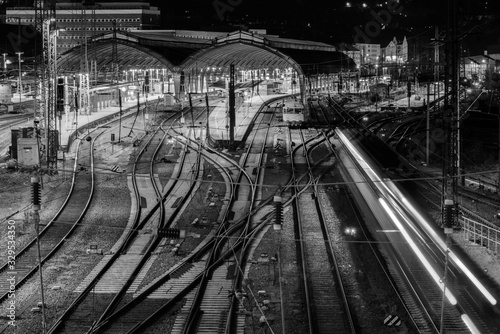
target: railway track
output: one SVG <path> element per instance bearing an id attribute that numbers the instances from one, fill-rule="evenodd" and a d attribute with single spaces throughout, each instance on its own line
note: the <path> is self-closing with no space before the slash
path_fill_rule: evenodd
<path id="1" fill-rule="evenodd" d="M 125 282 L 132 273 L 140 260 L 142 251 L 150 241 L 151 236 L 141 235 L 135 244 L 131 242 L 132 238 L 127 238 L 126 244 L 130 248 L 125 248 L 120 251 L 127 253 L 120 257 L 105 256 L 98 267 L 103 267 L 103 270 L 91 273 L 80 285 L 75 292 L 80 293 L 71 307 L 56 323 L 51 329 L 50 332 L 64 331 L 77 333 L 86 331 L 98 318 L 106 309 Z M 138 175 L 137 174 L 137 169 L 141 164 L 142 159 L 140 153 L 136 160 L 132 178 L 137 201 L 140 195 L 137 184 Z M 141 206 L 137 207 L 134 228 L 139 226 L 139 220 L 141 216 Z M 92 284 L 92 290 L 90 294 L 88 287 Z M 152 135 L 149 142 L 156 136 Z M 110 280 L 109 275 L 115 278 Z M 132 245 L 136 248 L 131 250 Z M 153 186 L 149 186 L 157 191 Z M 98 298 L 95 298 L 97 293 Z"/>
<path id="2" fill-rule="evenodd" d="M 212 237 L 201 243 L 198 249 L 194 251 L 176 265 L 164 275 L 158 278 L 149 285 L 134 293 L 132 300 L 125 304 L 101 323 L 99 327 L 95 328 L 94 332 L 105 333 L 128 333 L 141 332 L 147 327 L 155 323 L 158 317 L 165 312 L 168 314 L 170 309 L 178 307 L 176 303 L 186 298 L 186 302 L 181 304 L 189 309 L 191 305 L 193 297 L 193 291 L 197 286 L 202 276 L 206 270 L 207 262 L 207 252 L 217 240 Z M 185 325 L 182 309 L 181 310 L 181 316 L 175 319 L 173 331 L 177 331 Z M 227 289 L 218 291 L 227 299 Z M 204 158 L 211 159 L 212 163 L 218 163 L 207 156 Z M 226 175 L 230 180 L 230 174 Z"/>
<path id="3" fill-rule="evenodd" d="M 157 321 L 159 317 L 164 314 L 171 314 L 171 309 L 176 310 L 179 306 L 177 303 L 187 297 L 197 285 L 206 268 L 206 255 L 207 251 L 216 240 L 212 236 L 200 244 L 199 247 L 172 267 L 168 272 L 154 280 L 153 282 L 133 293 L 133 297 L 129 302 L 124 304 L 106 319 L 105 319 L 92 331 L 96 333 L 140 333 L 146 328 Z M 185 303 L 192 301 L 192 296 Z M 176 327 L 182 327 L 183 323 L 180 326 L 178 322 Z M 214 164 L 217 161 L 211 160 Z M 230 178 L 229 173 L 226 177 Z M 182 305 L 186 305 L 183 301 Z M 226 297 L 226 291 L 224 291 Z"/>
<path id="4" fill-rule="evenodd" d="M 102 261 L 80 286 L 76 291 L 79 294 L 71 305 L 52 327 L 50 332 L 54 333 L 59 331 L 86 332 L 105 318 L 116 306 L 160 242 L 160 238 L 149 232 L 165 226 L 165 212 L 163 203 L 175 188 L 177 182 L 172 182 L 163 195 L 159 188 L 152 169 L 159 149 L 168 133 L 159 126 L 149 137 L 147 141 L 142 147 L 135 161 L 132 176 L 132 181 L 137 207 L 132 225 L 122 244 L 116 253 L 106 257 Z M 189 168 L 187 172 L 183 167 L 188 150 L 184 150 L 176 178 L 188 178 L 193 170 Z M 147 204 L 146 196 L 150 198 L 156 198 L 151 206 Z M 97 291 L 99 304 L 94 302 Z M 144 194 L 152 189 L 154 189 L 154 194 Z M 186 194 L 177 194 L 182 198 L 187 198 Z M 179 210 L 174 210 L 173 217 L 177 214 Z M 149 186 L 143 183 L 149 179 Z M 198 173 L 193 173 L 192 177 L 197 177 Z M 187 191 L 191 191 L 193 187 L 189 187 Z M 142 174 L 147 170 L 148 174 Z M 199 160 L 197 165 L 199 169 Z"/>
<path id="5" fill-rule="evenodd" d="M 410 242 L 397 242 L 399 236 L 388 234 L 386 236 L 396 251 L 386 252 L 386 254 L 398 254 L 397 258 L 391 258 L 389 263 L 392 267 L 391 272 L 404 298 L 407 308 L 411 312 L 416 312 L 412 317 L 416 319 L 415 323 L 420 331 L 435 331 L 441 327 L 454 333 L 470 333 L 470 329 L 463 320 L 465 315 L 474 319 L 474 325 L 483 333 L 489 333 L 488 326 L 482 320 L 463 292 L 462 285 L 466 279 L 460 271 L 457 259 L 448 265 L 453 273 L 453 279 L 447 279 L 446 298 L 443 297 L 442 283 L 438 283 L 436 278 L 445 266 L 445 256 L 440 243 L 434 240 L 423 222 L 417 224 L 418 217 L 410 210 L 401 204 L 404 200 L 393 194 L 388 197 L 384 193 L 381 186 L 373 184 L 374 191 L 390 205 L 394 222 L 400 221 L 396 225 L 406 240 L 420 240 L 420 243 Z M 366 170 L 367 176 L 371 173 L 371 169 L 358 164 L 359 171 Z M 431 269 L 428 264 L 430 260 L 438 268 Z M 424 314 L 427 319 L 421 318 Z"/>
<path id="6" fill-rule="evenodd" d="M 184 333 L 194 332 L 214 333 L 215 326 L 222 326 L 227 333 L 238 329 L 242 330 L 240 321 L 235 321 L 234 316 L 237 309 L 235 305 L 237 301 L 236 294 L 240 289 L 239 282 L 243 272 L 246 258 L 247 235 L 252 231 L 252 216 L 248 214 L 254 208 L 256 197 L 256 184 L 260 174 L 260 168 L 262 164 L 262 154 L 265 150 L 272 114 L 259 113 L 260 120 L 255 120 L 252 128 L 253 135 L 247 146 L 247 150 L 240 160 L 240 171 L 236 179 L 235 195 L 231 203 L 231 211 L 243 213 L 245 223 L 240 231 L 236 233 L 237 237 L 233 240 L 226 234 L 224 242 L 220 247 L 234 248 L 235 243 L 241 244 L 241 253 L 236 251 L 233 258 L 228 259 L 228 263 L 233 263 L 233 269 L 218 269 L 222 271 L 226 270 L 226 275 L 221 274 L 214 276 L 209 270 L 204 274 L 185 321 Z M 214 291 L 213 286 L 229 287 L 228 291 L 232 293 L 233 298 L 220 299 L 220 291 Z M 212 249 L 209 259 L 208 265 L 218 261 L 220 248 Z M 263 128 L 265 133 L 263 142 L 257 142 L 257 134 Z M 214 308 L 209 307 L 211 298 L 219 302 Z M 231 280 L 227 279 L 228 274 Z"/>
<path id="7" fill-rule="evenodd" d="M 40 254 L 42 264 L 51 258 L 57 251 L 71 236 L 82 219 L 89 206 L 94 190 L 93 163 L 93 156 L 87 153 L 93 151 L 93 142 L 89 142 L 82 140 L 78 143 L 73 172 L 70 190 L 64 203 L 57 213 L 40 232 Z M 16 252 L 15 259 L 15 267 L 10 267 L 8 263 L 4 263 L 0 269 L 0 301 L 6 300 L 8 296 L 9 286 L 7 278 L 15 275 L 16 280 L 15 289 L 18 290 L 38 269 L 37 243 L 35 238 L 22 249 Z M 99 129 L 94 132 L 98 134 L 105 130 Z M 86 167 L 82 166 L 90 166 L 90 170 Z"/>
<path id="8" fill-rule="evenodd" d="M 307 320 L 308 324 L 305 330 L 310 333 L 355 333 L 354 321 L 350 311 L 343 282 L 335 262 L 335 254 L 332 248 L 322 211 L 318 202 L 317 185 L 308 156 L 309 150 L 307 145 L 312 146 L 317 145 L 319 140 L 324 140 L 320 135 L 306 142 L 302 130 L 298 132 L 302 143 L 293 150 L 292 167 L 294 171 L 294 180 L 293 195 L 295 199 L 293 206 L 294 215 L 297 226 L 299 247 L 301 256 L 300 261 L 302 270 L 305 300 L 305 308 L 307 312 Z M 306 174 L 309 176 L 297 182 L 297 176 Z M 290 138 L 290 141 L 298 140 L 295 138 Z"/>
<path id="9" fill-rule="evenodd" d="M 259 125 L 252 127 L 252 137 L 247 154 L 241 163 L 246 169 L 247 177 L 250 182 L 249 186 L 252 190 L 247 201 L 249 203 L 248 212 L 253 211 L 260 201 L 259 194 L 259 185 L 261 185 L 261 177 L 263 169 L 265 165 L 265 152 L 268 147 L 273 147 L 273 142 L 270 138 L 270 131 L 272 122 L 274 118 L 274 113 L 260 113 L 255 123 Z M 243 333 L 246 319 L 246 307 L 241 293 L 249 294 L 242 285 L 243 280 L 245 277 L 245 269 L 251 246 L 255 239 L 251 238 L 258 230 L 260 223 L 254 219 L 254 215 L 248 215 L 241 236 L 244 240 L 241 251 L 236 259 L 235 266 L 232 275 L 234 277 L 235 289 L 232 294 L 231 301 L 225 328 L 225 333 Z"/>
<path id="10" fill-rule="evenodd" d="M 186 258 L 165 275 L 135 295 L 131 301 L 109 317 L 95 332 L 109 333 L 124 332 L 123 324 L 136 325 L 132 328 L 128 326 L 128 333 L 140 332 L 157 321 L 159 314 L 168 313 L 170 309 L 179 307 L 178 314 L 170 327 L 172 333 L 190 332 L 195 325 L 197 331 L 213 333 L 216 327 L 224 326 L 231 301 L 228 297 L 228 291 L 234 291 L 234 279 L 228 278 L 232 276 L 226 266 L 221 266 L 222 263 L 235 263 L 234 258 L 236 250 L 242 247 L 244 240 L 240 235 L 239 231 L 251 217 L 247 210 L 232 218 L 232 225 L 227 225 L 229 212 L 236 210 L 234 205 L 230 205 L 224 220 L 215 234 L 209 238 Z M 209 159 L 213 164 L 218 164 L 220 170 L 225 170 L 226 177 L 231 183 L 248 184 L 250 177 L 243 167 L 238 167 L 239 173 L 228 172 L 234 168 L 234 162 L 214 151 L 210 150 L 203 153 L 205 159 Z M 242 189 L 237 198 L 243 199 L 250 195 L 247 189 Z M 252 170 L 255 166 L 247 166 L 248 158 L 243 157 L 243 165 Z M 149 311 L 149 317 L 144 317 L 144 309 Z M 238 188 L 231 184 L 232 191 L 237 192 Z M 156 307 L 163 303 L 155 312 L 150 312 Z M 241 175 L 246 175 L 247 180 L 242 180 Z M 237 241 L 226 244 L 227 240 Z M 171 297 L 166 300 L 165 295 Z M 240 188 L 248 188 L 246 185 Z"/>

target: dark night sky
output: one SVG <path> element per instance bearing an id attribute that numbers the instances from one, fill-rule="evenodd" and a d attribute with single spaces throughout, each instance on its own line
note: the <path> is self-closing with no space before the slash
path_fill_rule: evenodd
<path id="1" fill-rule="evenodd" d="M 388 9 L 386 4 L 376 8 L 377 1 L 369 0 L 361 1 L 351 0 L 351 8 L 346 8 L 346 1 L 307 0 L 190 0 L 178 1 L 150 0 L 151 4 L 160 7 L 162 14 L 162 28 L 176 29 L 233 30 L 240 28 L 265 28 L 269 34 L 274 34 L 285 37 L 314 40 L 329 43 L 352 43 L 356 34 L 355 26 L 364 31 L 367 25 L 376 22 L 369 9 L 377 11 Z M 386 26 L 371 38 L 371 42 L 385 44 L 394 37 L 401 39 L 405 36 L 425 36 L 432 37 L 434 33 L 434 26 L 439 25 L 443 31 L 446 26 L 446 0 L 401 0 L 397 8 L 401 8 L 401 15 L 390 15 Z M 490 0 L 460 0 L 460 15 L 467 31 L 477 23 L 477 17 L 484 14 L 500 16 L 500 1 Z M 493 23 L 480 25 L 480 29 L 475 28 L 465 41 L 473 48 L 482 45 L 499 43 L 500 26 L 498 17 Z M 363 2 L 369 7 L 363 10 L 361 6 Z"/>
<path id="2" fill-rule="evenodd" d="M 462 30 L 471 32 L 464 39 L 464 48 L 472 54 L 482 53 L 486 46 L 494 44 L 500 45 L 500 1 L 496 0 L 401 0 L 397 7 L 402 10 L 400 15 L 393 14 L 384 18 L 387 24 L 380 25 L 369 11 L 386 11 L 388 7 L 385 1 L 379 0 L 383 5 L 376 8 L 377 0 L 349 0 L 351 7 L 346 7 L 347 0 L 172 0 L 129 0 L 123 2 L 147 2 L 160 8 L 162 15 L 161 29 L 182 29 L 228 31 L 251 28 L 266 29 L 268 34 L 274 34 L 283 37 L 319 41 L 331 44 L 344 42 L 354 44 L 357 30 L 366 31 L 367 26 L 381 28 L 369 38 L 369 42 L 385 45 L 395 37 L 400 41 L 405 35 L 409 41 L 419 38 L 428 42 L 434 35 L 434 26 L 439 26 L 440 31 L 445 31 L 446 25 L 447 1 L 456 1 L 460 3 L 460 19 L 464 26 Z M 17 6 L 34 0 L 9 0 L 4 6 Z M 497 19 L 485 24 L 484 14 Z M 62 2 L 81 2 L 81 0 L 56 0 Z M 114 2 L 117 0 L 96 0 L 96 2 Z M 367 8 L 362 8 L 362 3 L 366 3 Z M 500 46 L 496 52 L 500 54 Z"/>

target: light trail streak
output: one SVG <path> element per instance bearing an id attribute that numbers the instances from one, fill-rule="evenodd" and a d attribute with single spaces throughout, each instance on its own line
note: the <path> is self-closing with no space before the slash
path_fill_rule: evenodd
<path id="1" fill-rule="evenodd" d="M 420 224 L 427 232 L 431 238 L 440 248 L 444 253 L 448 248 L 445 242 L 436 232 L 419 212 L 413 206 L 403 195 L 397 187 L 391 182 L 387 183 L 391 186 L 391 191 L 392 195 L 395 199 L 399 198 L 408 211 L 418 220 Z M 453 251 L 449 250 L 449 256 L 452 261 L 459 267 L 490 303 L 490 304 L 495 305 L 497 304 L 497 300 L 486 288 L 469 269 L 457 256 Z"/>
<path id="2" fill-rule="evenodd" d="M 402 223 L 400 222 L 387 203 L 383 198 L 379 198 L 379 202 L 388 215 L 401 232 L 404 237 L 410 246 L 421 262 L 438 285 L 445 294 L 448 300 L 452 305 L 456 305 L 457 301 L 449 289 L 445 289 L 444 283 L 442 282 L 440 277 L 428 261 L 414 242 L 411 237 L 405 229 Z"/>
<path id="3" fill-rule="evenodd" d="M 401 202 L 410 213 L 417 219 L 420 224 L 428 233 L 428 234 L 444 253 L 448 248 L 445 242 L 435 231 L 423 217 L 404 196 L 395 184 L 391 181 L 386 181 L 381 179 L 366 162 L 353 145 L 349 141 L 343 133 L 339 132 L 339 136 L 343 137 L 343 140 L 363 168 L 369 175 L 370 179 L 375 182 L 376 185 L 381 185 L 387 190 L 383 192 L 380 186 L 376 187 L 383 193 L 388 194 L 396 200 Z M 497 300 L 477 278 L 453 252 L 449 249 L 449 257 L 465 274 L 491 304 L 496 306 Z"/>
<path id="4" fill-rule="evenodd" d="M 461 317 L 464 322 L 467 326 L 471 332 L 473 334 L 481 334 L 481 333 L 476 327 L 473 323 L 469 316 L 466 314 L 462 314 Z"/>

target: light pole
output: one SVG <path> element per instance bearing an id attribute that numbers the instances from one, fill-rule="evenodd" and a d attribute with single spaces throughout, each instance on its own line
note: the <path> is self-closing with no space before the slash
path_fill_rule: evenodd
<path id="1" fill-rule="evenodd" d="M 5 76 L 7 69 L 7 61 L 6 59 L 7 53 L 3 53 L 2 56 L 3 54 L 3 72 Z"/>
<path id="2" fill-rule="evenodd" d="M 18 54 L 19 72 L 18 85 L 19 103 L 21 103 L 22 83 L 22 79 L 21 66 L 22 59 L 21 61 L 21 55 L 25 52 L 16 52 L 16 54 Z"/>
<path id="3" fill-rule="evenodd" d="M 376 75 L 375 92 L 375 105 L 376 109 L 375 112 L 379 111 L 378 110 L 378 103 L 379 95 L 378 78 L 378 64 L 375 65 L 376 71 Z"/>

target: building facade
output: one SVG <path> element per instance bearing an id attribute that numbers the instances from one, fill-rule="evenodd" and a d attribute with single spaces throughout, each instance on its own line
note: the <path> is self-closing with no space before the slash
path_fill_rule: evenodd
<path id="1" fill-rule="evenodd" d="M 71 3 L 56 3 L 56 25 L 58 30 L 57 51 L 59 54 L 79 45 L 84 45 L 85 41 L 92 36 L 112 32 L 116 24 L 116 30 L 146 30 L 158 28 L 160 23 L 160 10 L 156 7 L 152 6 L 148 3 L 140 2 L 94 2 L 89 5 L 84 6 L 81 2 Z M 32 7 L 12 7 L 6 9 L 6 16 L 5 20 L 7 24 L 35 25 L 35 9 Z"/>
<path id="2" fill-rule="evenodd" d="M 381 49 L 380 44 L 358 43 L 353 45 L 355 46 L 354 47 L 360 51 L 360 62 L 361 66 L 369 64 L 375 64 L 379 63 L 381 54 Z"/>
<path id="3" fill-rule="evenodd" d="M 384 62 L 389 63 L 396 63 L 400 64 L 408 62 L 408 44 L 405 36 L 402 42 L 400 44 L 395 37 L 393 39 L 386 47 L 382 49 L 382 58 Z"/>
<path id="4" fill-rule="evenodd" d="M 343 43 L 341 43 L 338 47 L 339 51 L 345 54 L 353 60 L 358 68 L 360 68 L 361 64 L 361 51 L 355 47 L 351 45 Z"/>

